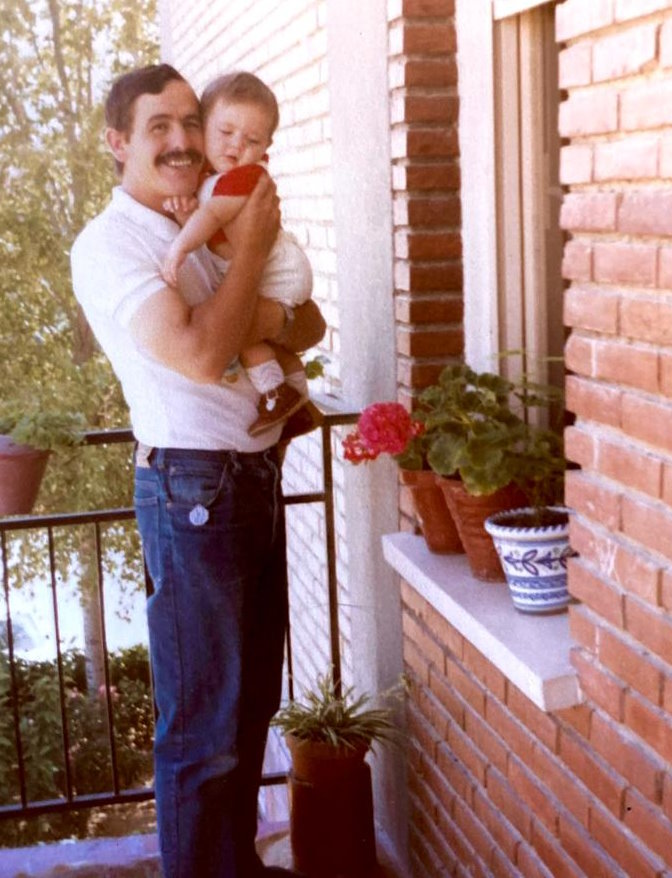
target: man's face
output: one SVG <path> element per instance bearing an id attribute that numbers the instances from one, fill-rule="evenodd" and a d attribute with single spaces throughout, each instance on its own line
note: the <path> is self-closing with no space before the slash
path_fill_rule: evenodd
<path id="1" fill-rule="evenodd" d="M 142 94 L 134 103 L 132 128 L 129 134 L 108 129 L 107 139 L 115 158 L 123 164 L 121 183 L 124 190 L 141 203 L 161 212 L 164 199 L 176 195 L 189 195 L 195 193 L 203 160 L 203 135 L 197 98 L 188 83 L 176 80 L 169 82 L 160 94 Z"/>

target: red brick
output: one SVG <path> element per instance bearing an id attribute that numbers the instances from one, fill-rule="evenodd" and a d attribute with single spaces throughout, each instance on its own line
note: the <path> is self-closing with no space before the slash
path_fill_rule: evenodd
<path id="1" fill-rule="evenodd" d="M 622 500 L 623 524 L 623 531 L 627 536 L 643 545 L 672 559 L 672 510 L 659 504 L 655 504 L 642 501 L 630 496 L 624 496 Z"/>
<path id="2" fill-rule="evenodd" d="M 579 418 L 604 424 L 614 427 L 621 427 L 621 401 L 623 394 L 620 389 L 601 386 L 591 381 L 575 376 L 569 375 L 566 380 L 566 403 L 568 410 L 575 413 Z"/>
<path id="3" fill-rule="evenodd" d="M 626 795 L 624 822 L 647 847 L 663 859 L 668 865 L 672 865 L 672 825 L 668 819 L 660 813 L 660 809 L 654 806 L 633 790 L 629 790 Z"/>
<path id="4" fill-rule="evenodd" d="M 588 789 L 616 816 L 620 815 L 626 784 L 607 763 L 593 753 L 585 740 L 573 733 L 569 734 L 563 730 L 560 735 L 560 756 L 573 775 L 585 784 Z"/>
<path id="5" fill-rule="evenodd" d="M 455 129 L 420 129 L 392 128 L 391 150 L 393 158 L 409 158 L 434 156 L 439 157 L 455 157 L 459 155 L 459 147 L 457 134 Z"/>
<path id="6" fill-rule="evenodd" d="M 531 834 L 531 820 L 532 814 L 528 806 L 515 792 L 504 775 L 497 771 L 494 767 L 490 767 L 487 772 L 486 788 L 492 802 L 506 817 L 523 837 L 529 838 Z"/>
<path id="7" fill-rule="evenodd" d="M 593 75 L 594 81 L 612 80 L 637 73 L 656 59 L 658 25 L 654 23 L 646 23 L 614 34 L 595 41 L 593 49 Z"/>
<path id="8" fill-rule="evenodd" d="M 592 248 L 588 245 L 581 241 L 570 240 L 566 244 L 564 249 L 562 265 L 562 275 L 565 279 L 580 282 L 587 282 L 591 280 L 592 274 Z"/>
<path id="9" fill-rule="evenodd" d="M 413 703 L 420 713 L 425 721 L 431 726 L 436 741 L 444 741 L 448 740 L 449 730 L 453 722 L 451 715 L 434 695 L 425 687 L 417 686 L 413 693 Z"/>
<path id="10" fill-rule="evenodd" d="M 565 726 L 570 727 L 585 739 L 589 738 L 591 722 L 591 717 L 595 711 L 593 706 L 583 703 L 570 707 L 555 711 L 555 715 L 563 727 Z"/>
<path id="11" fill-rule="evenodd" d="M 659 560 L 647 555 L 635 545 L 630 543 L 623 543 L 619 541 L 617 546 L 614 569 L 615 578 L 625 591 L 636 595 L 653 605 L 659 605 L 661 601 L 661 583 L 663 563 Z"/>
<path id="12" fill-rule="evenodd" d="M 395 233 L 395 257 L 403 259 L 421 260 L 438 259 L 442 260 L 459 258 L 462 253 L 461 235 L 457 232 L 447 232 L 427 230 L 423 231 L 412 229 L 405 229 Z"/>
<path id="13" fill-rule="evenodd" d="M 658 128 L 672 123 L 672 80 L 654 80 L 640 86 L 632 86 L 623 92 L 620 99 L 621 117 L 621 127 L 623 131 L 649 129 Z"/>
<path id="14" fill-rule="evenodd" d="M 586 650 L 590 652 L 594 653 L 596 649 L 596 634 L 597 630 L 594 616 L 589 609 L 581 605 L 574 605 L 569 607 L 569 622 L 570 632 L 574 641 Z"/>
<path id="15" fill-rule="evenodd" d="M 569 566 L 568 582 L 570 591 L 576 598 L 584 602 L 598 614 L 618 627 L 623 627 L 624 617 L 624 609 L 623 596 L 619 590 L 608 582 L 591 571 L 581 560 L 574 558 Z"/>
<path id="16" fill-rule="evenodd" d="M 619 530 L 621 518 L 621 495 L 619 491 L 613 489 L 602 482 L 581 471 L 574 470 L 566 472 L 566 480 L 565 493 L 567 505 L 593 519 L 598 521 L 606 528 L 610 530 Z"/>
<path id="17" fill-rule="evenodd" d="M 476 649 L 470 643 L 465 642 L 464 648 L 463 661 L 466 667 L 476 678 L 482 682 L 489 692 L 493 694 L 495 698 L 501 701 L 505 701 L 507 681 L 504 675 Z"/>
<path id="18" fill-rule="evenodd" d="M 584 825 L 588 825 L 589 809 L 591 798 L 588 793 L 571 775 L 563 764 L 544 749 L 537 745 L 532 750 L 530 757 L 530 767 L 537 776 L 541 778 L 552 794 L 556 796 L 569 812 Z M 558 815 L 562 815 L 562 809 L 558 809 Z"/>
<path id="19" fill-rule="evenodd" d="M 574 44 L 560 51 L 558 57 L 558 65 L 559 69 L 558 84 L 561 89 L 568 89 L 578 86 L 590 85 L 592 77 L 592 43 L 587 41 Z"/>
<path id="20" fill-rule="evenodd" d="M 605 852 L 586 829 L 568 816 L 561 814 L 559 822 L 559 837 L 564 849 L 578 865 L 586 876 L 593 878 L 614 878 L 618 873 L 616 864 Z"/>
<path id="21" fill-rule="evenodd" d="M 390 21 L 399 16 L 403 16 L 407 18 L 436 17 L 445 17 L 454 15 L 454 6 L 455 0 L 393 0 L 395 1 L 388 3 L 387 13 Z"/>
<path id="22" fill-rule="evenodd" d="M 558 727 L 557 722 L 553 716 L 543 711 L 512 684 L 509 685 L 507 704 L 513 715 L 519 719 L 532 733 L 535 738 L 539 740 L 553 752 L 557 749 L 558 737 Z"/>
<path id="23" fill-rule="evenodd" d="M 460 323 L 463 312 L 463 303 L 461 297 L 419 297 L 411 295 L 396 295 L 395 300 L 395 317 L 398 321 L 408 323 Z"/>
<path id="24" fill-rule="evenodd" d="M 590 741 L 595 750 L 610 764 L 616 767 L 620 774 L 650 800 L 655 802 L 658 797 L 664 767 L 662 763 L 651 756 L 650 752 L 625 729 L 596 711 L 592 719 Z"/>
<path id="25" fill-rule="evenodd" d="M 621 332 L 629 338 L 658 345 L 672 345 L 672 304 L 659 298 L 640 296 L 622 297 L 620 304 Z"/>
<path id="26" fill-rule="evenodd" d="M 576 427 L 569 427 L 565 429 L 564 440 L 564 452 L 567 459 L 580 464 L 582 468 L 587 469 L 594 468 L 595 455 L 596 445 L 594 437 L 587 431 Z"/>
<path id="27" fill-rule="evenodd" d="M 609 478 L 635 490 L 645 493 L 654 498 L 660 497 L 662 488 L 662 463 L 659 457 L 644 452 L 631 444 L 619 443 L 610 443 L 605 439 L 601 439 L 598 444 L 597 459 L 597 470 Z M 610 376 L 615 380 L 615 376 Z"/>
<path id="28" fill-rule="evenodd" d="M 672 819 L 672 773 L 668 771 L 663 775 L 662 782 L 662 811 L 667 815 L 668 819 Z"/>
<path id="29" fill-rule="evenodd" d="M 484 720 L 474 711 L 467 709 L 464 714 L 464 728 L 467 735 L 483 754 L 489 764 L 493 765 L 503 773 L 507 771 L 509 752 L 504 742 Z"/>
<path id="30" fill-rule="evenodd" d="M 448 744 L 455 756 L 463 767 L 481 787 L 485 784 L 487 761 L 481 752 L 465 733 L 457 726 L 453 724 L 449 729 Z"/>
<path id="31" fill-rule="evenodd" d="M 509 763 L 508 776 L 511 785 L 522 802 L 526 803 L 530 810 L 538 820 L 542 821 L 549 831 L 555 833 L 557 826 L 557 804 L 549 794 L 548 788 L 544 785 L 544 780 L 536 775 L 519 760 L 512 758 Z"/>
<path id="32" fill-rule="evenodd" d="M 622 824 L 602 809 L 594 808 L 591 814 L 590 832 L 595 841 L 602 846 L 621 867 L 625 875 L 640 878 L 657 878 L 661 873 L 646 855 L 642 847 L 624 831 Z M 623 873 L 612 865 L 612 875 Z"/>
<path id="33" fill-rule="evenodd" d="M 626 599 L 625 613 L 626 629 L 630 635 L 669 664 L 672 664 L 672 620 L 669 615 L 644 603 L 629 595 Z"/>
<path id="34" fill-rule="evenodd" d="M 402 328 L 397 331 L 397 351 L 403 355 L 418 357 L 443 356 L 457 356 L 462 352 L 464 343 L 463 335 L 460 330 L 428 331 L 416 330 L 412 331 Z"/>
<path id="35" fill-rule="evenodd" d="M 409 736 L 417 742 L 426 756 L 431 762 L 437 760 L 437 752 L 442 740 L 435 730 L 424 717 L 413 702 L 408 702 L 406 714 L 407 724 L 407 729 Z"/>
<path id="36" fill-rule="evenodd" d="M 621 401 L 622 421 L 623 429 L 628 435 L 668 451 L 672 449 L 672 405 L 665 405 L 659 400 L 648 399 L 632 394 L 625 393 Z"/>
<path id="37" fill-rule="evenodd" d="M 440 190 L 459 191 L 460 177 L 459 165 L 454 161 L 427 165 L 394 165 L 393 170 L 393 188 L 398 191 L 407 192 L 429 190 L 435 192 Z"/>
<path id="38" fill-rule="evenodd" d="M 659 176 L 662 178 L 668 178 L 672 177 L 672 138 L 662 135 L 659 149 L 660 153 L 659 158 Z"/>
<path id="39" fill-rule="evenodd" d="M 513 831 L 508 813 L 496 807 L 485 792 L 479 789 L 474 795 L 474 814 L 492 837 L 495 845 L 502 850 L 509 860 L 514 860 L 520 841 L 518 834 Z"/>
<path id="40" fill-rule="evenodd" d="M 560 224 L 562 228 L 578 231 L 612 231 L 616 230 L 617 198 L 616 193 L 568 193 L 563 200 L 560 215 Z"/>
<path id="41" fill-rule="evenodd" d="M 456 45 L 455 30 L 454 25 L 434 21 L 432 24 L 424 24 L 406 23 L 403 29 L 401 50 L 403 54 L 433 55 L 443 55 L 455 51 Z M 392 53 L 395 54 L 396 43 L 391 40 Z"/>
<path id="42" fill-rule="evenodd" d="M 574 285 L 567 290 L 564 299 L 564 321 L 565 325 L 586 329 L 608 334 L 616 334 L 619 327 L 619 306 L 621 299 L 620 295 L 596 288 L 588 288 Z"/>
<path id="43" fill-rule="evenodd" d="M 397 263 L 395 267 L 395 282 L 398 287 L 416 292 L 459 292 L 462 288 L 462 267 L 460 262 L 456 262 L 433 263 L 429 262 L 424 264 L 412 263 Z"/>
<path id="44" fill-rule="evenodd" d="M 457 85 L 457 66 L 455 57 L 439 58 L 405 58 L 395 59 L 390 66 L 390 79 L 392 86 L 423 87 L 439 88 Z"/>
<path id="45" fill-rule="evenodd" d="M 595 355 L 595 377 L 618 384 L 636 387 L 649 392 L 656 392 L 658 388 L 658 355 L 656 350 L 647 347 L 626 342 L 610 340 L 596 343 L 594 351 Z"/>
<path id="46" fill-rule="evenodd" d="M 672 397 L 672 355 L 661 350 L 660 357 L 660 390 L 667 398 Z"/>
<path id="47" fill-rule="evenodd" d="M 597 282 L 615 284 L 630 284 L 638 286 L 655 286 L 656 281 L 657 251 L 655 246 L 651 245 L 625 244 L 621 243 L 596 243 L 593 248 L 593 269 L 594 277 Z"/>
<path id="48" fill-rule="evenodd" d="M 613 21 L 612 0 L 593 0 L 589 3 L 585 3 L 585 0 L 568 0 L 556 8 L 556 39 L 560 42 L 564 42 L 574 37 L 579 36 L 610 25 Z"/>
<path id="49" fill-rule="evenodd" d="M 474 782 L 472 777 L 468 773 L 447 744 L 441 742 L 437 749 L 436 762 L 439 770 L 460 799 L 471 802 L 473 798 Z"/>
<path id="50" fill-rule="evenodd" d="M 412 195 L 407 197 L 394 199 L 394 220 L 396 226 L 408 225 L 433 227 L 440 226 L 458 226 L 460 221 L 460 201 L 459 196 L 440 193 L 439 195 Z"/>
<path id="51" fill-rule="evenodd" d="M 617 180 L 630 180 L 654 178 L 658 175 L 658 137 L 645 136 L 647 137 L 631 137 L 621 140 L 598 143 L 594 145 L 594 177 L 595 181 Z"/>
<path id="52" fill-rule="evenodd" d="M 669 236 L 672 232 L 672 192 L 665 190 L 635 191 L 623 193 L 618 211 L 618 230 L 626 234 L 639 235 L 660 235 Z"/>
<path id="53" fill-rule="evenodd" d="M 624 705 L 624 714 L 626 723 L 636 735 L 663 757 L 668 762 L 672 761 L 672 729 L 669 715 L 659 708 L 655 707 L 635 693 L 628 692 L 625 696 Z"/>
<path id="54" fill-rule="evenodd" d="M 485 691 L 483 687 L 469 675 L 456 662 L 448 660 L 447 665 L 447 676 L 450 683 L 455 687 L 458 692 L 475 711 L 483 717 L 485 708 Z"/>
<path id="55" fill-rule="evenodd" d="M 456 824 L 464 835 L 473 849 L 484 857 L 487 856 L 486 852 L 489 852 L 493 845 L 492 837 L 488 834 L 485 828 L 476 818 L 471 809 L 458 800 L 455 805 L 454 814 L 454 819 Z"/>
<path id="56" fill-rule="evenodd" d="M 391 102 L 390 111 L 390 119 L 392 124 L 403 122 L 411 124 L 420 123 L 451 125 L 456 122 L 458 106 L 456 97 L 450 95 L 434 94 L 428 95 L 413 93 L 394 95 Z"/>
<path id="57" fill-rule="evenodd" d="M 593 377 L 595 342 L 592 338 L 588 338 L 575 332 L 571 334 L 565 346 L 565 367 L 574 372 L 589 377 Z"/>
<path id="58" fill-rule="evenodd" d="M 663 678 L 661 667 L 648 659 L 645 651 L 641 648 L 634 647 L 625 642 L 622 637 L 604 628 L 599 634 L 599 642 L 598 657 L 600 662 L 622 680 L 654 704 L 660 704 Z"/>
<path id="59" fill-rule="evenodd" d="M 658 287 L 664 289 L 672 289 L 672 248 L 661 246 L 659 250 L 659 260 Z"/>
<path id="60" fill-rule="evenodd" d="M 568 185 L 580 183 L 588 183 L 592 181 L 593 167 L 593 147 L 589 144 L 571 144 L 561 147 L 560 153 L 560 169 L 559 173 L 560 181 L 563 185 Z"/>
<path id="61" fill-rule="evenodd" d="M 661 605 L 668 611 L 672 610 L 672 571 L 669 569 L 664 569 L 662 578 L 661 589 Z"/>
<path id="62" fill-rule="evenodd" d="M 403 614 L 402 621 L 402 626 L 404 637 L 414 643 L 420 651 L 426 658 L 430 667 L 434 666 L 442 673 L 445 666 L 445 656 L 442 648 L 425 628 L 415 620 L 408 614 Z"/>
<path id="63" fill-rule="evenodd" d="M 427 685 L 429 674 L 429 664 L 426 658 L 420 651 L 415 644 L 409 641 L 404 641 L 404 661 L 406 669 L 412 671 L 423 685 Z"/>
<path id="64" fill-rule="evenodd" d="M 561 136 L 569 138 L 615 132 L 618 128 L 618 94 L 614 91 L 606 91 L 602 89 L 590 89 L 570 93 L 569 98 L 561 103 L 559 109 L 559 131 Z"/>
<path id="65" fill-rule="evenodd" d="M 511 713 L 505 706 L 489 695 L 486 695 L 485 720 L 492 729 L 505 743 L 513 752 L 522 758 L 526 757 L 529 753 L 534 741 L 532 735 Z"/>
<path id="66" fill-rule="evenodd" d="M 533 825 L 533 845 L 544 863 L 548 866 L 553 878 L 585 878 L 585 873 L 580 869 L 563 849 L 559 840 L 544 827 L 535 821 Z"/>
<path id="67" fill-rule="evenodd" d="M 527 844 L 521 843 L 518 848 L 516 862 L 517 867 L 522 878 L 557 878 L 557 873 L 553 873 L 546 867 L 537 853 Z"/>

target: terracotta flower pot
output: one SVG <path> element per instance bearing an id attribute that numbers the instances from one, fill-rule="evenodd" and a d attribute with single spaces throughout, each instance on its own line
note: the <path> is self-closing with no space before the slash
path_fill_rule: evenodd
<path id="1" fill-rule="evenodd" d="M 0 515 L 28 514 L 32 511 L 48 461 L 49 451 L 36 449 L 26 445 L 17 445 L 7 436 L 0 436 Z"/>
<path id="2" fill-rule="evenodd" d="M 409 487 L 418 521 L 429 550 L 436 553 L 459 553 L 464 551 L 456 526 L 441 489 L 437 484 L 435 474 L 429 470 L 412 470 L 400 469 L 400 479 L 402 484 Z"/>
<path id="3" fill-rule="evenodd" d="M 497 512 L 525 505 L 526 499 L 522 491 L 515 485 L 508 485 L 489 495 L 476 496 L 468 493 L 461 481 L 437 476 L 436 480 L 444 494 L 447 503 L 450 509 L 467 556 L 472 573 L 478 579 L 485 581 L 503 581 L 505 577 L 500 560 L 491 537 L 486 531 L 484 525 L 485 519 Z"/>
<path id="4" fill-rule="evenodd" d="M 364 759 L 368 746 L 353 750 L 320 742 L 303 741 L 288 734 L 286 739 L 292 758 L 292 767 L 289 780 L 290 802 L 290 838 L 295 869 L 303 874 L 323 878 L 335 878 L 342 875 L 368 875 L 376 864 L 373 806 L 370 768 Z"/>

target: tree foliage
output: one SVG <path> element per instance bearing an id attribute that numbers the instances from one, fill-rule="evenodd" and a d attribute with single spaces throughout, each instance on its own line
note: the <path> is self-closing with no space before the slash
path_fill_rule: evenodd
<path id="1" fill-rule="evenodd" d="M 60 411 L 81 411 L 90 427 L 103 429 L 127 423 L 127 413 L 116 381 L 104 357 L 97 351 L 87 358 L 89 340 L 71 289 L 69 255 L 72 242 L 87 220 L 105 206 L 115 181 L 112 160 L 103 147 L 103 100 L 111 80 L 126 69 L 156 60 L 158 43 L 155 4 L 129 0 L 0 0 L 0 183 L 4 191 L 0 206 L 0 307 L 2 314 L 0 353 L 4 376 L 0 400 Z M 104 465 L 100 455 L 74 454 L 64 457 L 62 467 L 53 466 L 42 499 L 51 510 L 83 505 L 114 505 L 129 498 L 130 478 L 119 478 L 120 459 Z"/>

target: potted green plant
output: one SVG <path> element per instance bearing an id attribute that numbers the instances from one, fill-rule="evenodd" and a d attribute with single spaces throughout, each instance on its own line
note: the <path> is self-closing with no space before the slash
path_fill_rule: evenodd
<path id="1" fill-rule="evenodd" d="M 318 678 L 315 688 L 304 693 L 302 700 L 290 700 L 274 717 L 272 725 L 283 731 L 292 760 L 290 775 L 290 837 L 295 868 L 300 872 L 322 878 L 344 874 L 351 876 L 367 874 L 376 864 L 370 768 L 364 757 L 376 743 L 399 743 L 399 730 L 391 708 L 370 707 L 370 695 L 355 696 L 352 686 L 341 692 L 330 674 Z"/>
<path id="2" fill-rule="evenodd" d="M 502 580 L 504 576 L 499 556 L 484 526 L 486 518 L 497 511 L 525 506 L 533 495 L 538 498 L 538 507 L 554 498 L 558 488 L 562 488 L 564 469 L 561 431 L 535 423 L 549 414 L 560 410 L 561 392 L 554 387 L 522 381 L 515 383 L 491 372 L 478 372 L 463 364 L 444 368 L 437 383 L 421 392 L 414 416 L 424 427 L 425 453 L 453 515 L 473 574 L 483 580 Z"/>
<path id="3" fill-rule="evenodd" d="M 85 426 L 82 414 L 41 408 L 36 403 L 25 406 L 15 401 L 0 404 L 0 515 L 27 514 L 32 511 L 47 464 L 50 453 L 79 443 Z"/>
<path id="4" fill-rule="evenodd" d="M 462 544 L 451 514 L 427 460 L 425 426 L 415 419 L 399 402 L 379 402 L 366 407 L 361 413 L 355 428 L 347 434 L 343 441 L 344 457 L 350 462 L 358 464 L 374 460 L 382 454 L 389 454 L 398 464 L 400 481 L 410 492 L 417 520 L 429 550 L 438 553 L 454 553 L 463 551 Z"/>

